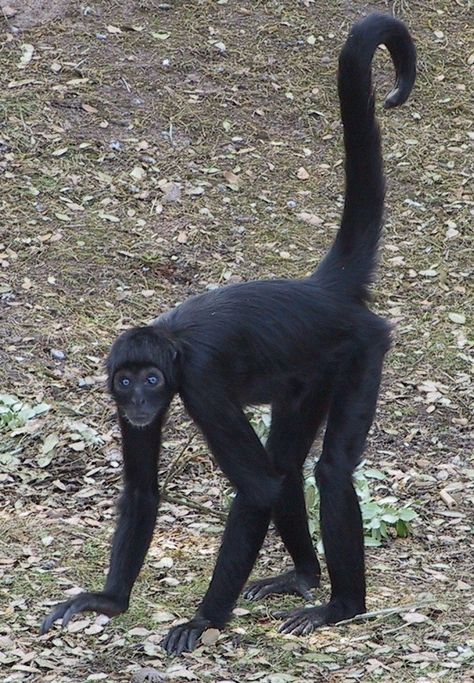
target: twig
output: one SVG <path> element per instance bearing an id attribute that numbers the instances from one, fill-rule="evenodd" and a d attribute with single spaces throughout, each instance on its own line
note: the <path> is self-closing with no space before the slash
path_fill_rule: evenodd
<path id="1" fill-rule="evenodd" d="M 170 464 L 163 482 L 161 490 L 161 496 L 162 500 L 177 504 L 184 505 L 190 508 L 216 517 L 222 520 L 226 521 L 226 515 L 222 512 L 207 507 L 190 499 L 186 496 L 182 495 L 178 496 L 168 493 L 167 488 L 169 483 L 178 470 L 178 466 L 184 455 L 192 442 L 196 437 L 198 432 L 194 431 L 190 436 L 181 450 Z"/>
<path id="2" fill-rule="evenodd" d="M 432 603 L 427 602 L 425 603 L 415 603 L 407 605 L 402 605 L 397 607 L 385 608 L 379 610 L 375 610 L 356 615 L 349 619 L 337 623 L 336 626 L 348 624 L 352 622 L 372 619 L 377 618 L 380 616 L 386 616 L 410 611 L 412 610 L 430 606 Z"/>
<path id="3" fill-rule="evenodd" d="M 185 496 L 178 496 L 172 495 L 166 492 L 162 492 L 162 499 L 168 502 L 186 506 L 193 509 L 197 510 L 216 517 L 221 520 L 225 521 L 227 517 L 224 513 L 205 506 L 199 503 L 193 501 L 189 499 Z"/>
<path id="4" fill-rule="evenodd" d="M 167 468 L 167 472 L 162 485 L 162 496 L 164 496 L 166 491 L 167 486 L 172 478 L 178 470 L 177 466 L 188 448 L 197 435 L 197 431 L 195 431 L 190 436 L 181 450 Z"/>

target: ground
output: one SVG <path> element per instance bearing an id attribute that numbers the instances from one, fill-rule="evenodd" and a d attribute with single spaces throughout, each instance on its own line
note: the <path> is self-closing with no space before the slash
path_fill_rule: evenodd
<path id="1" fill-rule="evenodd" d="M 472 185 L 474 25 L 470 0 L 363 2 L 352 0 L 224 0 L 58 3 L 0 1 L 5 17 L 1 48 L 0 207 L 0 390 L 33 405 L 47 403 L 51 408 L 15 431 L 6 427 L 0 449 L 0 667 L 3 681 L 128 681 L 140 667 L 151 666 L 174 680 L 231 681 L 472 681 L 474 665 L 472 519 L 474 484 L 469 408 L 472 397 L 472 227 L 474 200 Z M 278 597 L 255 606 L 239 601 L 235 619 L 218 638 L 179 660 L 166 657 L 158 643 L 174 620 L 191 615 L 208 581 L 227 503 L 227 487 L 179 404 L 173 409 L 166 433 L 161 470 L 167 493 L 148 560 L 135 589 L 129 613 L 108 623 L 89 615 L 39 638 L 37 628 L 52 605 L 82 587 L 101 587 L 120 485 L 120 445 L 111 403 L 104 390 L 104 356 L 117 333 L 210 286 L 257 277 L 296 276 L 310 272 L 334 236 L 341 210 L 343 186 L 341 132 L 335 86 L 337 55 L 351 22 L 374 8 L 398 14 L 411 28 L 419 51 L 419 78 L 410 103 L 392 112 L 377 109 L 382 128 L 388 192 L 385 237 L 373 307 L 394 323 L 394 345 L 387 362 L 377 417 L 367 447 L 367 462 L 387 474 L 373 496 L 391 495 L 418 512 L 410 537 L 368 549 L 368 606 L 376 618 L 320 630 L 308 638 L 280 637 L 275 612 L 299 602 Z M 288 563 L 277 537 L 271 532 L 254 573 L 259 577 Z M 375 66 L 379 103 L 394 74 L 383 51 Z"/>

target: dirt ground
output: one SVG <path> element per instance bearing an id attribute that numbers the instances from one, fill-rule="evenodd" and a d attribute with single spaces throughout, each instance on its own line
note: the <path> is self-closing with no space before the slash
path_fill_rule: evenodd
<path id="1" fill-rule="evenodd" d="M 39 3 L 2 0 L 0 163 L 0 393 L 15 395 L 33 407 L 45 402 L 51 407 L 18 429 L 3 428 L 0 455 L 0 671 L 3 682 L 128 681 L 142 667 L 152 667 L 172 680 L 285 683 L 292 681 L 473 681 L 474 657 L 473 528 L 474 476 L 472 428 L 473 292 L 472 284 L 474 19 L 470 0 L 402 0 L 370 3 L 353 0 L 224 0 Z M 341 210 L 343 189 L 341 131 L 335 87 L 337 55 L 352 21 L 374 9 L 395 13 L 409 24 L 419 51 L 419 78 L 412 98 L 403 108 L 386 113 L 379 107 L 388 185 L 386 230 L 373 307 L 394 323 L 394 346 L 387 361 L 378 413 L 367 449 L 367 462 L 387 475 L 374 489 L 374 498 L 390 495 L 418 512 L 410 537 L 368 549 L 368 606 L 375 618 L 320 630 L 307 638 L 281 637 L 275 612 L 299 603 L 295 598 L 276 598 L 254 605 L 239 601 L 235 618 L 218 639 L 179 659 L 168 659 L 158 644 L 174 620 L 191 615 L 209 579 L 227 504 L 227 486 L 179 405 L 172 409 L 163 449 L 161 481 L 178 454 L 150 552 L 127 614 L 110 622 L 94 616 L 79 617 L 63 632 L 58 628 L 39 638 L 39 624 L 52 605 L 81 588 L 99 589 L 103 581 L 120 482 L 120 445 L 111 403 L 105 394 L 103 359 L 116 334 L 211 286 L 257 277 L 298 276 L 310 272 L 334 236 Z M 256 576 L 280 570 L 288 561 L 272 531 L 256 568 Z M 375 78 L 380 95 L 390 87 L 393 73 L 385 52 L 379 52 Z"/>

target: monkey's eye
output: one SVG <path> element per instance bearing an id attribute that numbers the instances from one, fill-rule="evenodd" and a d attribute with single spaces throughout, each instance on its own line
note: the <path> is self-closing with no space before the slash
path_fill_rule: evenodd
<path id="1" fill-rule="evenodd" d="M 155 386 L 158 382 L 158 378 L 154 375 L 149 375 L 147 378 L 147 383 L 153 386 Z"/>
<path id="2" fill-rule="evenodd" d="M 126 377 L 123 377 L 120 381 L 121 386 L 125 387 L 129 387 L 131 382 L 130 383 L 130 379 Z"/>

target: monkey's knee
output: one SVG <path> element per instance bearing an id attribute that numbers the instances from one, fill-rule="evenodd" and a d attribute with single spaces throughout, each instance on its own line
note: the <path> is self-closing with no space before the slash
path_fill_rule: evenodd
<path id="1" fill-rule="evenodd" d="M 352 485 L 352 473 L 353 469 L 346 464 L 319 461 L 316 465 L 314 470 L 316 483 L 319 489 L 333 487 L 343 488 L 347 484 Z"/>
<path id="2" fill-rule="evenodd" d="M 276 505 L 280 495 L 282 487 L 282 477 L 274 477 L 256 478 L 252 483 L 252 485 L 240 490 L 242 495 L 253 507 L 270 510 Z"/>

